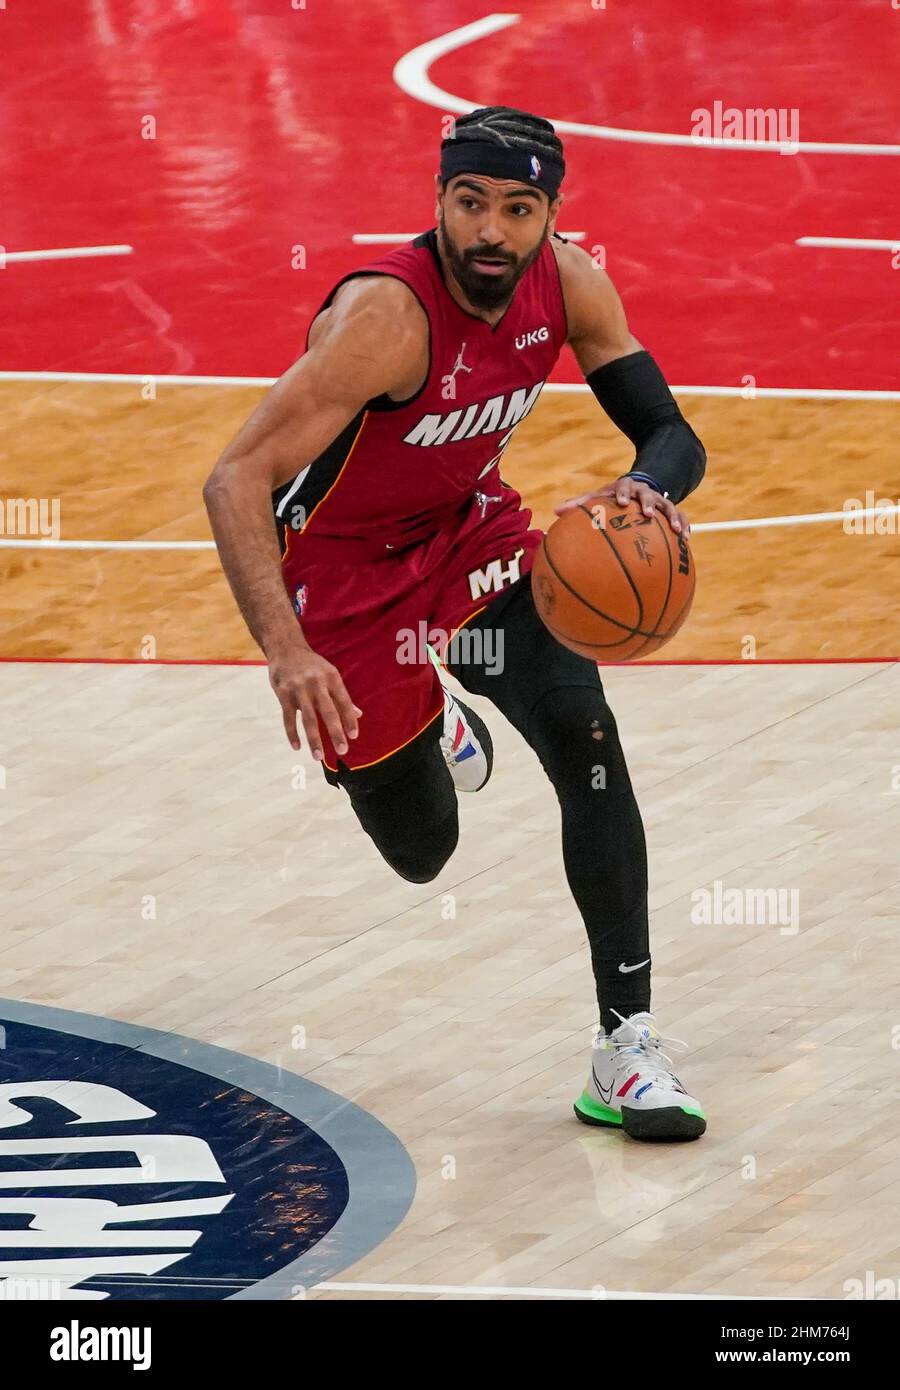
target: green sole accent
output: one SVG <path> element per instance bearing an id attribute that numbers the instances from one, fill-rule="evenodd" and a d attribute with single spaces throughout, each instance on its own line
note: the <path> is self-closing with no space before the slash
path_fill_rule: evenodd
<path id="1" fill-rule="evenodd" d="M 597 1102 L 585 1090 L 575 1103 L 576 1110 L 599 1123 L 622 1126 L 622 1113 Z M 685 1114 L 692 1115 L 701 1119 L 706 1120 L 705 1112 L 700 1107 L 680 1106 L 679 1109 Z"/>
<path id="2" fill-rule="evenodd" d="M 437 653 L 431 645 L 426 642 L 426 649 L 432 663 L 440 674 L 446 669 L 443 664 Z"/>
<path id="3" fill-rule="evenodd" d="M 575 1103 L 575 1108 L 581 1113 L 598 1122 L 617 1126 L 621 1126 L 622 1120 L 621 1112 L 612 1109 L 593 1100 L 585 1090 Z"/>

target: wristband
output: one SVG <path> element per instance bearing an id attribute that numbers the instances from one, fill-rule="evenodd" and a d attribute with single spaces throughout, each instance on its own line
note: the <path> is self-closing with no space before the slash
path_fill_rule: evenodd
<path id="1" fill-rule="evenodd" d="M 621 476 L 630 477 L 644 483 L 652 488 L 658 493 L 663 494 L 663 488 L 649 475 L 639 471 L 633 471 Z"/>

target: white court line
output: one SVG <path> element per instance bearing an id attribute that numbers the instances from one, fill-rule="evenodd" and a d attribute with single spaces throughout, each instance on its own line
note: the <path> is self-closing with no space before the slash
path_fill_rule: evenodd
<path id="1" fill-rule="evenodd" d="M 382 245 L 408 243 L 421 233 L 358 233 L 351 236 L 352 243 L 360 245 Z M 583 241 L 587 235 L 585 231 L 567 232 L 558 233 L 570 241 Z"/>
<path id="2" fill-rule="evenodd" d="M 552 1299 L 587 1299 L 593 1301 L 704 1301 L 708 1300 L 753 1301 L 769 1296 L 720 1294 L 637 1292 L 606 1290 L 601 1292 L 590 1289 L 572 1289 L 525 1286 L 520 1287 L 464 1285 L 370 1283 L 348 1283 L 328 1281 L 312 1286 L 310 1292 L 326 1291 L 390 1293 L 479 1295 L 497 1297 L 530 1297 Z"/>
<path id="3" fill-rule="evenodd" d="M 210 540 L 73 540 L 54 540 L 50 538 L 12 538 L 0 537 L 0 548 L 131 551 L 194 551 L 215 550 L 215 542 Z M 828 512 L 740 519 L 691 524 L 691 533 L 716 532 L 804 525 L 889 516 L 900 516 L 900 504 L 883 507 L 860 508 Z"/>
<path id="4" fill-rule="evenodd" d="M 173 386 L 248 386 L 271 387 L 278 378 L 273 377 L 157 374 L 149 373 L 105 373 L 53 371 L 0 371 L 0 381 L 28 381 L 48 383 L 148 384 L 152 383 Z M 675 385 L 670 388 L 674 395 L 798 399 L 900 401 L 900 390 L 833 389 L 829 388 L 788 388 L 694 385 Z M 543 387 L 542 393 L 585 393 L 591 390 L 585 383 L 551 383 Z"/>
<path id="5" fill-rule="evenodd" d="M 670 387 L 674 395 L 693 396 L 713 396 L 752 399 L 756 398 L 771 399 L 867 400 L 888 401 L 900 401 L 900 390 L 880 390 L 824 388 L 788 388 L 709 385 L 674 385 Z M 582 393 L 590 390 L 586 383 L 547 383 L 541 392 L 566 393 Z"/>
<path id="6" fill-rule="evenodd" d="M 0 253 L 0 264 L 95 257 L 125 255 L 133 253 L 134 248 L 128 244 L 93 246 L 11 252 Z"/>
<path id="7" fill-rule="evenodd" d="M 807 247 L 824 247 L 842 249 L 866 249 L 896 251 L 900 251 L 900 238 L 893 240 L 866 238 L 832 237 L 818 236 L 804 236 L 796 239 L 795 245 Z"/>
<path id="8" fill-rule="evenodd" d="M 63 383 L 134 384 L 143 385 L 160 383 L 173 386 L 254 386 L 271 387 L 278 378 L 272 377 L 163 374 L 145 373 L 117 373 L 46 371 L 0 371 L 0 381 L 29 381 L 53 383 Z"/>
<path id="9" fill-rule="evenodd" d="M 434 62 L 449 53 L 519 22 L 522 16 L 518 14 L 495 13 L 422 44 L 400 58 L 393 71 L 394 82 L 409 96 L 441 111 L 467 114 L 489 103 L 468 101 L 446 92 L 431 81 L 428 71 Z M 551 119 L 557 132 L 616 141 L 707 149 L 764 151 L 784 153 L 784 158 L 796 153 L 900 155 L 900 145 L 842 142 L 762 141 L 693 136 L 676 133 L 646 131 Z"/>
<path id="10" fill-rule="evenodd" d="M 80 550 L 139 551 L 199 551 L 216 549 L 215 541 L 197 540 L 168 541 L 144 540 L 54 540 L 50 538 L 37 538 L 17 539 L 0 537 L 0 548 Z"/>
<path id="11" fill-rule="evenodd" d="M 885 507 L 875 507 L 807 514 L 787 515 L 692 524 L 691 532 L 716 532 L 758 528 L 766 528 L 815 524 L 861 518 L 872 518 L 880 516 L 900 516 L 900 505 L 890 505 Z"/>

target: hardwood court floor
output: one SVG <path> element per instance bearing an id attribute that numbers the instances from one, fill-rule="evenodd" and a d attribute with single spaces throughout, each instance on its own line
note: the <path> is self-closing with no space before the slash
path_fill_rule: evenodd
<path id="1" fill-rule="evenodd" d="M 583 1084 L 595 1011 L 586 941 L 562 874 L 555 798 L 530 749 L 482 700 L 498 748 L 495 777 L 484 793 L 464 800 L 458 853 L 433 884 L 410 885 L 392 876 L 355 822 L 345 797 L 285 744 L 264 669 L 33 664 L 0 666 L 0 723 L 4 731 L 0 883 L 8 921 L 0 953 L 0 993 L 171 1030 L 284 1065 L 356 1101 L 394 1130 L 415 1160 L 419 1190 L 404 1225 L 341 1279 L 398 1286 L 463 1284 L 843 1298 L 844 1280 L 900 1270 L 900 1055 L 893 1045 L 900 986 L 898 668 L 886 665 L 629 668 L 604 672 L 648 825 L 656 1005 L 664 1031 L 691 1044 L 678 1070 L 707 1106 L 710 1128 L 699 1144 L 650 1147 L 577 1125 L 570 1105 Z M 692 895 L 718 880 L 727 888 L 798 890 L 797 934 L 774 925 L 695 925 Z M 322 1290 L 314 1298 L 366 1297 Z M 291 1047 L 299 1025 L 307 1046 Z"/>
<path id="2" fill-rule="evenodd" d="M 156 400 L 143 400 L 139 385 L 0 383 L 0 408 L 8 423 L 0 453 L 6 495 L 59 497 L 63 539 L 209 539 L 200 489 L 215 459 L 262 396 L 259 388 L 159 386 Z M 699 587 L 689 623 L 662 654 L 668 659 L 744 659 L 752 637 L 758 658 L 891 657 L 900 654 L 900 615 L 893 600 L 900 554 L 900 535 L 847 536 L 838 523 L 694 535 Z M 0 550 L 0 655 L 144 658 L 151 638 L 156 659 L 254 659 L 260 655 L 245 630 L 213 551 L 163 552 Z M 693 522 L 839 510 L 847 498 L 900 498 L 900 411 L 892 402 L 691 397 L 681 403 L 709 449 L 708 479 L 686 505 Z M 506 480 L 519 489 L 542 527 L 551 524 L 554 504 L 609 480 L 628 466 L 634 454 L 589 395 L 547 395 L 520 428 L 503 469 Z"/>

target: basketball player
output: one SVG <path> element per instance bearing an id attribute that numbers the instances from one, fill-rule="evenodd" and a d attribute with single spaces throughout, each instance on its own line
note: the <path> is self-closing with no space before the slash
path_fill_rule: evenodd
<path id="1" fill-rule="evenodd" d="M 418 634 L 467 690 L 490 699 L 535 750 L 560 802 L 565 875 L 588 934 L 600 1013 L 589 1080 L 574 1109 L 587 1124 L 612 1125 L 639 1139 L 692 1139 L 706 1130 L 703 1110 L 676 1078 L 651 1013 L 645 835 L 614 722 L 594 663 L 557 644 L 535 612 L 529 574 L 541 533 L 499 469 L 516 424 L 529 413 L 566 342 L 598 402 L 636 447 L 635 465 L 626 476 L 556 509 L 602 498 L 631 499 L 687 535 L 677 504 L 698 485 L 705 468 L 704 448 L 685 422 L 654 360 L 630 334 L 614 285 L 585 252 L 555 234 L 564 166 L 562 145 L 549 121 L 511 108 L 490 106 L 458 119 L 441 149 L 435 228 L 339 282 L 312 320 L 306 352 L 279 380 L 217 464 L 203 491 L 222 562 L 245 621 L 266 656 L 289 742 L 298 750 L 297 716 L 330 784 L 345 788 L 357 818 L 391 868 L 408 881 L 426 883 L 438 874 L 458 844 L 457 791 L 478 791 L 490 777 L 493 747 L 482 719 L 443 688 L 430 651 L 410 657 L 410 634 Z M 605 789 L 595 788 L 597 762 L 605 768 Z"/>

